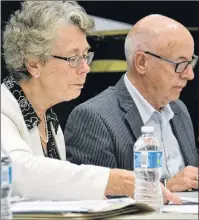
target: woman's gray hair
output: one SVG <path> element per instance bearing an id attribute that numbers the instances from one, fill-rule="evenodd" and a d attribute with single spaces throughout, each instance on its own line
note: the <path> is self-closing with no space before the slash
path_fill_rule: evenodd
<path id="1" fill-rule="evenodd" d="M 54 39 L 56 27 L 61 23 L 66 23 L 73 24 L 77 26 L 86 34 L 91 34 L 94 29 L 94 22 L 92 19 L 78 3 L 74 1 L 26 1 L 21 4 L 21 10 L 16 11 L 10 18 L 3 32 L 3 42 L 4 56 L 7 67 L 10 72 L 19 80 L 23 78 L 31 77 L 27 71 L 25 65 L 25 58 L 29 55 L 37 56 L 44 64 L 51 52 Z"/>

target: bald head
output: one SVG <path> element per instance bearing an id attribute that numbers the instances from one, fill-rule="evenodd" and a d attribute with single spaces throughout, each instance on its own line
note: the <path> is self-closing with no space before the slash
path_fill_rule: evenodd
<path id="1" fill-rule="evenodd" d="M 187 29 L 183 25 L 176 21 L 172 19 L 162 15 L 158 15 L 154 14 L 155 15 L 150 15 L 145 17 L 137 22 L 129 32 L 126 39 L 125 44 L 125 51 L 128 67 L 132 63 L 135 53 L 140 50 L 150 51 L 156 53 L 162 53 L 166 56 L 171 54 L 175 46 L 183 44 L 186 44 L 187 40 L 193 42 L 193 38 Z"/>
<path id="2" fill-rule="evenodd" d="M 160 34 L 164 32 L 166 32 L 170 30 L 175 30 L 179 28 L 186 29 L 183 25 L 176 21 L 168 17 L 161 15 L 156 14 L 152 14 L 152 15 L 147 16 L 140 20 L 135 24 L 130 32 L 130 33 L 142 31 L 147 31 L 151 32 L 155 34 Z"/>

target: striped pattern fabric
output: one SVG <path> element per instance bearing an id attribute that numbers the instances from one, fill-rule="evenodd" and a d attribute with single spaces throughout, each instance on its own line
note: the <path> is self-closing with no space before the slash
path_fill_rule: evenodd
<path id="1" fill-rule="evenodd" d="M 141 127 L 143 124 L 140 114 L 124 83 L 123 75 L 122 77 L 116 85 L 115 87 L 110 87 L 97 96 L 78 106 L 73 110 L 68 119 L 65 130 L 66 151 L 67 160 L 77 164 L 91 164 L 114 168 L 121 168 L 129 170 L 133 170 L 133 147 L 135 142 L 141 134 Z M 184 104 L 179 100 L 170 104 L 174 114 L 171 124 L 173 132 L 179 143 L 180 149 L 186 165 L 198 166 L 198 153 L 196 148 L 193 128 L 190 116 Z"/>

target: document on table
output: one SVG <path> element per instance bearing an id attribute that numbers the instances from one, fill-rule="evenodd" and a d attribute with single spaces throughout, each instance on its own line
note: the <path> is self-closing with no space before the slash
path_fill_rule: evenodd
<path id="1" fill-rule="evenodd" d="M 71 201 L 27 201 L 17 202 L 13 204 L 12 205 L 12 210 L 14 213 L 21 212 L 25 213 L 26 212 L 54 212 L 52 213 L 59 212 L 97 212 L 101 210 L 110 210 L 114 209 L 114 205 L 116 205 L 122 208 L 126 206 L 126 205 L 130 205 L 135 204 L 135 201 L 130 199 L 116 199 L 112 200 L 94 200 Z"/>
<path id="2" fill-rule="evenodd" d="M 199 206 L 198 208 L 199 201 L 198 197 L 189 197 L 183 196 L 185 197 L 180 197 L 183 202 L 183 204 L 181 205 L 175 205 L 171 203 L 168 203 L 170 204 L 164 206 L 163 212 L 176 212 L 181 213 L 194 214 L 198 214 L 198 212 Z M 189 195 L 187 194 L 186 194 L 187 196 Z"/>
<path id="3" fill-rule="evenodd" d="M 119 199 L 102 200 L 82 201 L 28 201 L 14 202 L 11 207 L 14 215 L 18 219 L 26 217 L 32 217 L 37 215 L 44 217 L 49 217 L 49 215 L 63 216 L 66 218 L 76 218 L 80 219 L 84 218 L 89 219 L 93 219 L 101 217 L 104 218 L 112 216 L 140 211 L 146 212 L 153 211 L 152 207 L 148 206 L 147 204 L 137 203 L 133 199 L 129 198 L 121 198 Z"/>
<path id="4" fill-rule="evenodd" d="M 198 214 L 198 204 L 194 205 L 165 205 L 163 209 L 163 212 L 175 212 L 179 213 L 194 214 Z"/>
<path id="5" fill-rule="evenodd" d="M 180 197 L 184 205 L 189 205 L 194 204 L 192 205 L 196 204 L 199 204 L 199 200 L 198 196 L 192 197 L 188 195 L 190 194 L 183 194 L 185 195 L 181 196 Z M 168 203 L 171 204 L 172 204 L 172 202 Z"/>

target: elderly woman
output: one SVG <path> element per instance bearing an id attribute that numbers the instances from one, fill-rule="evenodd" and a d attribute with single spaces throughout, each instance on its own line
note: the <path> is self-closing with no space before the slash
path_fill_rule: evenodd
<path id="1" fill-rule="evenodd" d="M 92 32 L 94 24 L 90 17 L 86 13 L 76 2 L 46 1 L 27 1 L 22 4 L 21 10 L 14 13 L 7 24 L 3 33 L 3 41 L 4 57 L 10 74 L 4 81 L 1 87 L 2 110 L 1 108 L 2 145 L 9 154 L 12 160 L 13 170 L 13 195 L 38 199 L 62 200 L 95 199 L 103 199 L 106 194 L 123 194 L 133 196 L 134 177 L 130 171 L 106 168 L 89 165 L 79 165 L 72 164 L 66 161 L 65 145 L 63 135 L 57 118 L 51 107 L 56 104 L 64 101 L 68 101 L 79 96 L 84 85 L 87 73 L 90 71 L 89 65 L 93 58 L 94 52 L 89 52 L 90 48 L 86 38 L 86 35 Z M 177 201 L 170 192 L 164 191 L 170 200 Z"/>

